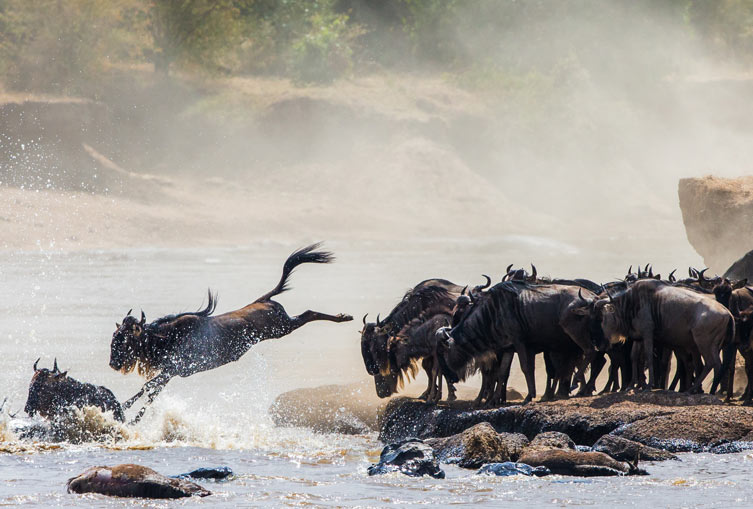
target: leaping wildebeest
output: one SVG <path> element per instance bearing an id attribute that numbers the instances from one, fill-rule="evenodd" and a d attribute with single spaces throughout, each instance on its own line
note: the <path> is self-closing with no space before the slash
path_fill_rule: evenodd
<path id="1" fill-rule="evenodd" d="M 288 289 L 288 278 L 296 267 L 304 263 L 330 263 L 334 258 L 331 253 L 317 250 L 321 244 L 314 244 L 291 253 L 284 265 L 281 279 L 275 288 L 243 308 L 213 317 L 217 299 L 210 291 L 207 305 L 203 310 L 166 316 L 147 324 L 143 310 L 139 320 L 129 312 L 121 324 L 117 324 L 111 343 L 110 367 L 126 374 L 137 367 L 139 374 L 149 378 L 141 390 L 122 406 L 127 409 L 146 393 L 148 406 L 172 377 L 187 377 L 196 373 L 213 369 L 237 360 L 258 342 L 284 336 L 309 322 L 318 321 L 346 322 L 352 320 L 352 316 L 344 314 L 331 315 L 309 310 L 297 316 L 290 317 L 283 307 L 271 298 Z M 147 406 L 138 412 L 133 422 L 139 422 Z"/>

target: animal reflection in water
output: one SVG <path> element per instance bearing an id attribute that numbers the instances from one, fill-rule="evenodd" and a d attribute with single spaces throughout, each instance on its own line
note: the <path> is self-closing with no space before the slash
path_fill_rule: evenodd
<path id="1" fill-rule="evenodd" d="M 139 373 L 149 379 L 139 392 L 122 406 L 127 409 L 146 393 L 147 397 L 146 406 L 152 402 L 172 377 L 185 377 L 222 366 L 243 356 L 252 346 L 261 341 L 284 336 L 305 324 L 314 321 L 344 322 L 352 320 L 351 316 L 343 314 L 331 315 L 309 310 L 297 316 L 290 317 L 283 307 L 271 298 L 289 289 L 287 285 L 289 276 L 296 267 L 304 263 L 331 263 L 334 258 L 331 253 L 318 250 L 321 244 L 314 244 L 293 252 L 284 263 L 281 279 L 276 287 L 247 306 L 221 315 L 213 316 L 217 301 L 210 291 L 207 306 L 201 311 L 165 316 L 147 324 L 143 310 L 140 320 L 128 313 L 113 335 L 111 346 L 110 367 L 126 374 L 136 367 Z M 136 415 L 133 422 L 138 422 L 145 411 L 145 405 Z"/>

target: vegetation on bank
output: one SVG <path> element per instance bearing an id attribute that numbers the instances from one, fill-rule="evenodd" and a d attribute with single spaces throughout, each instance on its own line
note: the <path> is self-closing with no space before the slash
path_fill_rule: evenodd
<path id="1" fill-rule="evenodd" d="M 683 66 L 682 50 L 698 45 L 718 59 L 749 60 L 753 54 L 753 0 L 570 0 L 558 2 L 535 0 L 39 0 L 0 0 L 0 69 L 6 89 L 89 95 L 107 70 L 117 66 L 150 65 L 158 74 L 174 72 L 228 75 L 262 74 L 289 77 L 297 84 L 328 83 L 337 78 L 376 69 L 405 70 L 428 69 L 449 73 L 463 85 L 482 89 L 529 86 L 532 80 L 548 88 L 582 76 L 625 81 L 657 71 L 662 77 Z"/>

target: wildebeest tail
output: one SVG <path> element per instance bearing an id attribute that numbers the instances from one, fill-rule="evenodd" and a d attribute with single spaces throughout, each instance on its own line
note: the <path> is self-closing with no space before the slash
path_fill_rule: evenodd
<path id="1" fill-rule="evenodd" d="M 321 243 L 316 243 L 297 250 L 290 255 L 284 264 L 281 278 L 277 286 L 269 292 L 258 299 L 256 302 L 263 302 L 289 289 L 288 282 L 289 277 L 297 266 L 306 263 L 329 263 L 334 261 L 334 255 L 330 252 L 316 250 L 321 247 Z"/>

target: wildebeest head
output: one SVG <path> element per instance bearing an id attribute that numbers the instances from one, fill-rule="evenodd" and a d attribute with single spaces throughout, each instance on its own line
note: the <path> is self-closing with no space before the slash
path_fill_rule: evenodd
<path id="1" fill-rule="evenodd" d="M 600 351 L 607 351 L 613 345 L 624 343 L 626 339 L 625 327 L 623 322 L 611 297 L 611 296 L 594 300 L 589 306 L 575 310 L 573 311 L 580 314 L 588 315 L 590 321 L 589 326 L 592 344 Z"/>
<path id="2" fill-rule="evenodd" d="M 397 391 L 398 379 L 398 375 L 391 375 L 389 353 L 388 349 L 389 335 L 385 330 L 383 322 L 382 324 L 377 316 L 377 322 L 366 322 L 367 315 L 363 316 L 363 327 L 361 331 L 361 347 L 362 355 L 367 372 L 374 377 L 377 395 L 381 398 L 389 397 L 392 394 Z"/>
<path id="3" fill-rule="evenodd" d="M 55 358 L 53 370 L 50 370 L 45 368 L 39 369 L 37 367 L 39 359 L 33 364 L 34 374 L 31 380 L 26 404 L 24 410 L 29 416 L 33 416 L 37 413 L 46 418 L 50 416 L 54 416 L 57 412 L 58 401 L 57 400 L 62 392 L 61 387 L 66 381 L 67 372 L 60 372 Z"/>
<path id="4" fill-rule="evenodd" d="M 140 373 L 142 369 L 142 366 L 140 353 L 143 349 L 145 338 L 145 316 L 142 310 L 140 320 L 130 314 L 132 310 L 129 310 L 121 325 L 116 323 L 116 329 L 113 335 L 111 343 L 111 351 L 109 364 L 112 369 L 118 370 L 126 374 L 132 371 L 138 362 Z"/>

